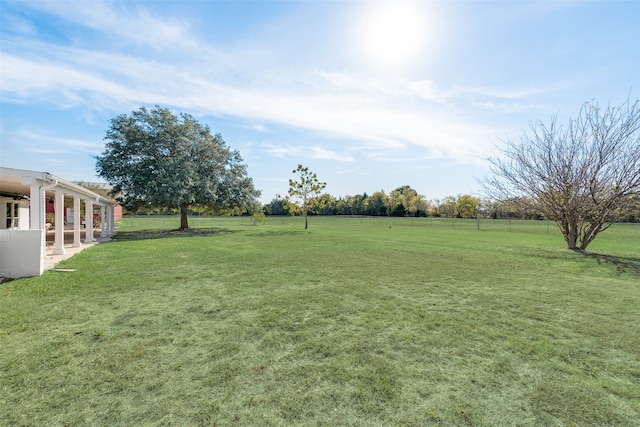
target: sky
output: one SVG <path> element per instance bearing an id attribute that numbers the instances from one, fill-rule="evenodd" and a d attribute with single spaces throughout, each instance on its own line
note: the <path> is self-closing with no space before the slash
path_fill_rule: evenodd
<path id="1" fill-rule="evenodd" d="M 105 149 L 105 134 L 113 117 L 156 105 L 192 115 L 240 152 L 264 204 L 288 191 L 288 180 L 299 163 L 308 167 L 327 183 L 325 191 L 336 197 L 391 190 L 407 184 L 431 201 L 461 194 L 482 195 L 478 181 L 488 173 L 487 156 L 497 155 L 504 139 L 519 140 L 532 121 L 548 122 L 556 115 L 560 124 L 577 115 L 585 102 L 595 100 L 603 106 L 640 98 L 640 1 L 258 1 L 0 1 L 0 166 L 49 172 L 67 180 L 95 182 L 105 181 L 96 175 L 95 160 Z"/>

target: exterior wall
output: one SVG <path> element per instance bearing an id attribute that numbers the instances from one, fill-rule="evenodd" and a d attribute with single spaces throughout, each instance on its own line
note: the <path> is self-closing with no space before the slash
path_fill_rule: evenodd
<path id="1" fill-rule="evenodd" d="M 27 277 L 41 275 L 44 270 L 44 258 L 45 234 L 44 230 L 3 230 L 0 230 L 0 277 L 13 278 Z"/>
<path id="2" fill-rule="evenodd" d="M 19 230 L 30 230 L 30 203 L 27 201 L 21 201 L 19 209 Z"/>

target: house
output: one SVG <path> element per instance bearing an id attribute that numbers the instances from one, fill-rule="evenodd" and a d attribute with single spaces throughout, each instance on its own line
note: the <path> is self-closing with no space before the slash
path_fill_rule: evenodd
<path id="1" fill-rule="evenodd" d="M 47 212 L 53 213 L 56 226 L 53 241 L 53 254 L 65 254 L 65 223 L 73 233 L 72 248 L 83 246 L 82 235 L 84 231 L 84 244 L 94 243 L 94 220 L 84 221 L 81 217 L 82 206 L 86 212 L 91 212 L 91 218 L 98 214 L 100 229 L 100 235 L 105 237 L 113 233 L 117 205 L 115 201 L 100 195 L 79 185 L 46 172 L 42 172 L 0 167 L 0 277 L 15 278 L 39 275 L 43 273 L 46 255 L 46 235 L 48 228 L 46 217 Z M 72 209 L 65 208 L 65 200 L 74 204 Z M 53 205 L 53 210 L 47 206 Z"/>

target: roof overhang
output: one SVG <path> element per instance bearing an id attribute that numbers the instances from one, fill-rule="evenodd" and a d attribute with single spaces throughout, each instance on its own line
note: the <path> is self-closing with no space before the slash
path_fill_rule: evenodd
<path id="1" fill-rule="evenodd" d="M 0 193 L 7 196 L 17 198 L 29 198 L 30 194 L 30 188 L 36 185 L 44 188 L 45 194 L 51 195 L 56 191 L 60 191 L 66 194 L 79 197 L 86 200 L 90 200 L 94 203 L 105 206 L 118 204 L 115 200 L 100 195 L 86 188 L 72 182 L 63 179 L 47 172 L 42 172 L 2 167 L 0 167 Z"/>

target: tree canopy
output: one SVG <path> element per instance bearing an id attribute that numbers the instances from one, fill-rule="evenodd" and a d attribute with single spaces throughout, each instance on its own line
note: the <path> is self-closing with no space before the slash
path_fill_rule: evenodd
<path id="1" fill-rule="evenodd" d="M 467 194 L 465 195 L 460 195 L 456 201 L 455 209 L 457 216 L 461 218 L 477 218 L 480 210 L 481 200 L 478 198 Z"/>
<path id="2" fill-rule="evenodd" d="M 530 132 L 525 132 L 520 141 L 506 140 L 499 156 L 489 159 L 493 175 L 483 182 L 488 194 L 494 199 L 518 201 L 528 204 L 527 208 L 536 210 L 549 219 L 555 221 L 562 233 L 569 249 L 585 250 L 597 235 L 608 228 L 615 221 L 630 213 L 640 196 L 640 104 L 628 101 L 618 106 L 600 108 L 597 102 L 586 103 L 576 118 L 571 118 L 567 126 L 558 125 L 556 115 L 547 126 L 540 121 L 530 124 Z"/>
<path id="3" fill-rule="evenodd" d="M 192 206 L 206 207 L 219 210 L 251 205 L 260 194 L 255 188 L 239 153 L 229 148 L 220 134 L 212 135 L 208 126 L 200 123 L 189 114 L 181 114 L 178 118 L 168 109 L 157 106 L 149 111 L 144 106 L 128 115 L 123 114 L 111 119 L 105 138 L 106 142 L 105 151 L 96 158 L 96 172 L 114 186 L 112 192 L 127 209 L 142 207 L 163 207 L 181 210 L 181 229 L 188 229 L 188 208 Z"/>

